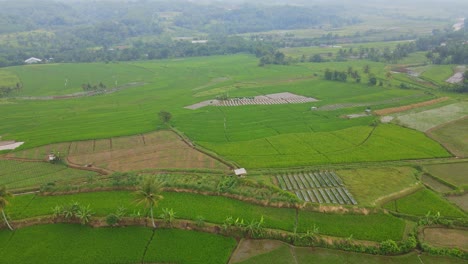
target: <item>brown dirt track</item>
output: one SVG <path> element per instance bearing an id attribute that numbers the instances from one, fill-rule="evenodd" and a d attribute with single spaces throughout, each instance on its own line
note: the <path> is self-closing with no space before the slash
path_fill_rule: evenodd
<path id="1" fill-rule="evenodd" d="M 409 110 L 420 107 L 427 106 L 441 102 L 445 101 L 449 99 L 448 97 L 444 97 L 436 99 L 419 103 L 417 103 L 409 105 L 397 107 L 383 109 L 374 111 L 376 114 L 381 116 L 383 115 L 387 115 L 401 112 Z"/>

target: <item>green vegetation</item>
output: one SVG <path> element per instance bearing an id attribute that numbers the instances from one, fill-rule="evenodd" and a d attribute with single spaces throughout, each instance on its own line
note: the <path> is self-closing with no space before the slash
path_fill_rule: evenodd
<path id="1" fill-rule="evenodd" d="M 435 214 L 440 213 L 441 216 L 446 217 L 466 217 L 466 214 L 446 200 L 439 195 L 429 190 L 425 189 L 415 193 L 388 203 L 383 206 L 387 209 L 394 211 L 411 215 L 423 216 L 428 214 L 429 211 L 431 214 Z"/>
<path id="2" fill-rule="evenodd" d="M 410 167 L 372 167 L 368 168 L 363 168 L 336 171 L 342 178 L 347 187 L 354 196 L 360 205 L 365 206 L 373 206 L 382 198 L 389 195 L 397 193 L 404 189 L 413 187 L 417 185 L 418 181 L 416 177 L 417 171 Z"/>
<path id="3" fill-rule="evenodd" d="M 466 172 L 468 171 L 468 163 L 464 162 L 463 163 L 441 164 L 431 165 L 427 165 L 423 167 L 431 174 L 455 186 L 463 188 L 468 185 L 468 180 L 466 176 Z"/>
<path id="4" fill-rule="evenodd" d="M 6 263 L 31 263 L 31 258 L 37 263 L 137 263 L 143 259 L 147 263 L 165 262 L 178 263 L 225 263 L 236 244 L 235 239 L 209 234 L 178 230 L 156 230 L 153 238 L 153 232 L 149 229 L 141 227 L 109 228 L 93 228 L 76 225 L 60 224 L 53 225 L 43 225 L 23 228 L 18 230 L 13 234 L 7 231 L 0 231 L 0 252 L 2 256 L 2 261 Z M 145 249 L 148 245 L 148 250 L 144 256 Z"/>
<path id="5" fill-rule="evenodd" d="M 206 196 L 194 194 L 163 192 L 164 199 L 159 202 L 159 208 L 172 208 L 179 218 L 196 220 L 198 216 L 203 216 L 207 222 L 222 224 L 227 217 L 239 218 L 249 221 L 263 217 L 265 227 L 293 231 L 296 213 L 294 209 L 266 207 L 251 204 L 219 196 Z M 401 240 L 405 227 L 405 222 L 390 215 L 380 214 L 361 215 L 345 214 L 326 214 L 315 212 L 299 211 L 298 232 L 305 232 L 311 229 L 316 224 L 320 229 L 321 234 L 344 237 L 354 236 L 354 238 L 381 241 L 386 239 Z M 7 211 L 13 219 L 19 219 L 52 214 L 52 208 L 58 205 L 68 204 L 74 202 L 85 205 L 89 204 L 97 216 L 105 216 L 112 213 L 118 208 L 122 206 L 126 208 L 131 212 L 140 212 L 145 215 L 144 207 L 134 204 L 134 195 L 129 192 L 98 192 L 59 196 L 41 196 L 27 195 L 14 197 Z M 159 215 L 160 211 L 156 210 L 155 214 Z"/>
<path id="6" fill-rule="evenodd" d="M 247 167 L 277 167 L 298 166 L 333 163 L 347 163 L 367 161 L 376 161 L 444 157 L 448 156 L 447 152 L 436 143 L 431 141 L 422 134 L 392 125 L 381 125 L 374 129 L 370 127 L 356 127 L 327 133 L 323 132 L 316 133 L 286 134 L 254 140 L 225 143 L 214 143 L 198 142 L 203 146 L 214 150 L 219 154 Z M 385 148 L 385 152 L 379 150 Z"/>
<path id="7" fill-rule="evenodd" d="M 55 186 L 65 185 L 74 182 L 85 181 L 91 177 L 96 177 L 97 173 L 89 171 L 78 170 L 69 168 L 62 164 L 52 164 L 44 162 L 25 162 L 10 160 L 0 160 L 0 167 L 2 168 L 0 171 L 0 185 L 5 185 L 10 190 L 18 191 L 24 189 L 36 189 L 46 184 L 51 184 Z"/>
<path id="8" fill-rule="evenodd" d="M 459 157 L 468 157 L 468 144 L 466 140 L 466 131 L 468 131 L 468 118 L 467 117 L 461 119 L 447 124 L 439 128 L 434 129 L 430 133 L 431 137 L 435 139 L 440 142 L 455 155 Z M 451 171 L 455 171 L 453 168 Z"/>
<path id="9" fill-rule="evenodd" d="M 151 76 L 151 72 L 143 70 L 133 65 L 116 63 L 109 64 L 95 63 L 89 64 L 58 64 L 36 65 L 10 67 L 3 71 L 17 77 L 23 83 L 23 87 L 18 96 L 47 96 L 71 94 L 83 91 L 82 84 L 87 83 L 96 84 L 103 83 L 109 88 L 115 88 L 130 83 L 135 83 L 145 81 Z"/>

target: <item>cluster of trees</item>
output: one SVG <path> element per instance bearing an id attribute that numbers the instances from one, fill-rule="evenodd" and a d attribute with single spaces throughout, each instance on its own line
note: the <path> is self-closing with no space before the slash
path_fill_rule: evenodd
<path id="1" fill-rule="evenodd" d="M 4 97 L 8 97 L 9 96 L 14 92 L 20 91 L 22 88 L 22 84 L 20 83 L 16 83 L 16 85 L 12 87 L 6 86 L 1 86 L 0 89 L 0 98 Z"/>
<path id="2" fill-rule="evenodd" d="M 268 64 L 285 65 L 291 63 L 291 59 L 287 57 L 286 56 L 283 52 L 277 51 L 273 52 L 269 52 L 261 57 L 260 59 L 259 66 L 264 66 Z"/>
<path id="3" fill-rule="evenodd" d="M 347 81 L 348 77 L 351 77 L 356 83 L 360 83 L 361 81 L 361 75 L 358 70 L 356 70 L 351 66 L 350 65 L 346 71 L 331 70 L 327 68 L 324 73 L 324 77 L 326 81 L 327 80 L 345 82 Z M 382 80 L 378 80 L 376 76 L 371 72 L 370 67 L 369 65 L 365 65 L 362 70 L 363 70 L 363 73 L 367 75 L 368 79 L 368 84 L 372 86 L 374 86 L 378 84 L 379 86 L 383 86 L 383 82 Z M 387 78 L 391 78 L 391 76 L 387 76 Z"/>
<path id="4" fill-rule="evenodd" d="M 251 32 L 307 28 L 324 24 L 330 24 L 334 27 L 340 27 L 346 25 L 355 24 L 362 21 L 356 17 L 347 18 L 342 14 L 342 10 L 338 8 L 322 7 L 317 6 L 313 8 L 309 7 L 288 5 L 275 5 L 269 6 L 244 4 L 236 8 L 231 9 L 204 6 L 201 11 L 190 13 L 185 13 L 175 19 L 175 25 L 180 27 L 187 28 L 194 30 L 202 30 L 208 33 L 217 32 L 224 32 L 228 34 L 235 34 Z"/>
<path id="5" fill-rule="evenodd" d="M 81 86 L 84 92 L 85 91 L 92 91 L 103 90 L 107 88 L 107 86 L 101 82 L 98 84 L 91 85 L 90 83 L 82 84 Z"/>
<path id="6" fill-rule="evenodd" d="M 333 71 L 327 68 L 324 74 L 325 80 L 329 80 L 336 81 L 346 82 L 348 75 L 346 71 L 339 71 L 335 70 Z"/>
<path id="7" fill-rule="evenodd" d="M 447 31 L 434 30 L 432 35 L 427 37 L 422 37 L 416 40 L 415 44 L 419 51 L 427 51 L 426 56 L 435 64 L 468 64 L 468 33 L 464 30 L 454 31 L 456 32 Z"/>

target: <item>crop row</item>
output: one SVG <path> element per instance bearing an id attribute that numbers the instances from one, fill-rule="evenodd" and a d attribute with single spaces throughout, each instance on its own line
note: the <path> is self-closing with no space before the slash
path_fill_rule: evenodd
<path id="1" fill-rule="evenodd" d="M 312 98 L 290 98 L 286 99 L 233 99 L 219 102 L 218 105 L 221 106 L 232 106 L 253 105 L 262 105 L 283 104 L 293 104 L 300 103 L 315 102 L 316 100 Z"/>
<path id="2" fill-rule="evenodd" d="M 278 175 L 277 178 L 283 190 L 292 190 L 303 189 L 318 188 L 335 187 L 344 186 L 343 182 L 335 172 L 322 171 L 320 172 L 307 172 L 293 173 L 289 173 L 285 175 Z"/>
<path id="3" fill-rule="evenodd" d="M 340 204 L 350 204 L 357 205 L 356 201 L 349 191 L 345 188 L 343 183 L 335 172 L 323 171 L 319 172 L 312 172 L 290 173 L 286 175 L 277 175 L 277 179 L 282 189 L 295 193 L 298 198 L 306 202 Z"/>

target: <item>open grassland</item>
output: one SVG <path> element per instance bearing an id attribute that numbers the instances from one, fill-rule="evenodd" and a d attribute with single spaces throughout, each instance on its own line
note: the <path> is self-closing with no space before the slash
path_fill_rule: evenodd
<path id="1" fill-rule="evenodd" d="M 396 194 L 405 189 L 415 187 L 418 185 L 418 181 L 416 177 L 417 171 L 410 167 L 377 167 L 375 168 L 365 168 L 342 170 L 337 171 L 350 191 L 354 196 L 360 205 L 367 206 L 374 206 L 377 202 L 383 198 Z"/>
<path id="2" fill-rule="evenodd" d="M 333 163 L 346 163 L 368 161 L 377 161 L 445 157 L 450 156 L 441 146 L 430 140 L 423 134 L 416 131 L 406 129 L 393 125 L 380 125 L 376 128 L 360 126 L 327 133 L 323 132 L 292 134 L 285 134 L 259 139 L 236 142 L 222 143 L 197 142 L 203 146 L 213 150 L 219 154 L 246 167 L 275 167 L 298 166 Z"/>
<path id="3" fill-rule="evenodd" d="M 151 133 L 125 137 L 119 137 L 107 139 L 84 141 L 80 141 L 47 145 L 22 151 L 11 153 L 6 156 L 34 159 L 39 159 L 43 158 L 52 151 L 55 153 L 59 152 L 62 157 L 66 156 L 69 162 L 84 166 L 90 164 L 95 167 L 121 172 L 148 169 L 176 168 L 183 169 L 197 168 L 218 169 L 223 170 L 227 167 L 220 162 L 198 151 L 184 143 L 181 138 L 171 131 L 159 131 Z"/>
<path id="4" fill-rule="evenodd" d="M 428 110 L 422 112 L 403 115 L 396 118 L 396 120 L 399 124 L 422 131 L 426 131 L 437 126 L 462 118 L 468 114 L 468 102 L 462 102 L 453 104 L 434 109 Z"/>
<path id="5" fill-rule="evenodd" d="M 268 264 L 272 263 L 279 264 L 286 264 L 295 263 L 302 264 L 311 263 L 318 264 L 322 263 L 326 264 L 331 263 L 354 263 L 358 264 L 365 263 L 398 263 L 419 264 L 423 263 L 440 264 L 464 263 L 464 261 L 456 258 L 429 256 L 425 254 L 419 256 L 416 252 L 400 256 L 379 256 L 327 249 L 317 248 L 305 248 L 295 247 L 279 242 L 264 240 L 253 241 L 243 240 L 234 254 L 230 264 L 238 263 L 247 264 Z M 249 243 L 250 251 L 241 251 L 244 243 Z"/>
<path id="6" fill-rule="evenodd" d="M 221 224 L 229 217 L 244 219 L 245 221 L 258 220 L 263 216 L 265 221 L 265 227 L 293 231 L 296 220 L 296 213 L 294 209 L 266 207 L 251 204 L 223 197 L 198 195 L 183 193 L 173 193 L 167 192 L 163 194 L 164 198 L 159 204 L 159 208 L 172 208 L 180 219 L 196 219 L 197 216 L 201 216 L 209 222 Z M 327 214 L 305 211 L 299 211 L 298 220 L 298 232 L 305 232 L 312 229 L 314 225 L 320 227 L 320 234 L 342 237 L 352 236 L 357 239 L 380 241 L 388 239 L 401 240 L 405 227 L 405 222 L 390 215 L 382 214 L 359 215 L 345 214 Z M 135 204 L 133 192 L 99 192 L 60 196 L 38 196 L 30 195 L 18 196 L 11 200 L 11 205 L 7 209 L 10 216 L 14 219 L 20 219 L 51 214 L 54 206 L 67 204 L 75 201 L 83 205 L 89 205 L 97 216 L 104 216 L 114 212 L 120 206 L 127 208 L 129 212 L 140 211 L 144 214 L 144 208 Z M 156 209 L 155 215 L 159 215 L 161 209 Z"/>
<path id="7" fill-rule="evenodd" d="M 422 72 L 420 76 L 422 79 L 427 80 L 434 83 L 438 85 L 447 85 L 446 80 L 450 78 L 454 73 L 453 66 L 451 65 L 430 65 L 427 69 Z"/>
<path id="8" fill-rule="evenodd" d="M 20 79 L 13 73 L 7 70 L 2 70 L 4 69 L 0 70 L 0 87 L 16 87 L 16 83 L 20 83 Z"/>
<path id="9" fill-rule="evenodd" d="M 57 224 L 28 227 L 17 230 L 13 233 L 5 230 L 0 232 L 0 251 L 3 263 L 31 263 L 32 258 L 35 263 L 100 263 L 104 264 L 111 263 L 138 263 L 142 260 L 146 263 L 226 263 L 236 244 L 235 239 L 210 234 L 178 230 L 156 230 L 153 238 L 152 229 L 140 227 L 110 228 L 93 228 L 76 225 Z M 144 254 L 146 246 L 149 250 Z"/>
<path id="10" fill-rule="evenodd" d="M 53 183 L 57 185 L 62 185 L 77 181 L 84 181 L 88 178 L 98 175 L 94 172 L 72 169 L 60 164 L 51 164 L 44 162 L 26 162 L 10 160 L 0 160 L 0 186 L 5 185 L 9 191 L 19 191 L 23 189 L 38 189 L 42 184 Z"/>
<path id="11" fill-rule="evenodd" d="M 443 145 L 458 157 L 468 157 L 468 117 L 460 119 L 441 126 L 429 131 L 428 133 L 431 137 L 439 142 Z"/>
<path id="12" fill-rule="evenodd" d="M 346 70 L 350 63 L 303 64 L 286 66 L 257 67 L 257 58 L 243 55 L 204 58 L 111 64 L 36 65 L 25 67 L 7 68 L 6 71 L 18 71 L 17 75 L 34 84 L 38 76 L 37 69 L 61 68 L 51 79 L 42 78 L 47 91 L 36 90 L 39 95 L 55 94 L 58 80 L 63 81 L 76 72 L 94 72 L 89 76 L 109 76 L 111 71 L 122 71 L 128 66 L 127 78 L 137 78 L 118 82 L 142 81 L 146 85 L 123 90 L 116 93 L 91 97 L 44 101 L 16 100 L 14 104 L 4 104 L 0 106 L 8 114 L 0 116 L 0 133 L 5 140 L 25 141 L 22 149 L 54 143 L 107 138 L 118 136 L 139 134 L 162 128 L 156 114 L 163 109 L 173 113 L 172 124 L 195 142 L 216 151 L 225 146 L 213 146 L 217 144 L 241 144 L 234 147 L 236 155 L 243 155 L 253 149 L 242 145 L 249 140 L 260 140 L 266 151 L 259 150 L 253 157 L 259 154 L 257 167 L 269 166 L 270 164 L 291 166 L 304 164 L 303 160 L 293 161 L 297 155 L 293 149 L 302 143 L 301 150 L 308 147 L 309 142 L 328 136 L 316 133 L 360 128 L 360 134 L 369 134 L 367 126 L 375 120 L 371 117 L 344 120 L 340 116 L 356 112 L 353 108 L 330 111 L 311 112 L 309 107 L 343 103 L 374 104 L 397 98 L 403 98 L 377 107 L 388 107 L 432 99 L 419 91 L 377 87 L 370 87 L 366 84 L 344 83 L 324 81 L 321 76 L 325 67 Z M 293 105 L 247 106 L 232 108 L 209 107 L 193 111 L 182 107 L 229 92 L 229 96 L 253 96 L 287 91 L 309 97 L 319 98 L 320 102 Z M 395 156 L 390 149 L 389 155 L 380 159 L 420 158 L 448 155 L 440 152 L 428 154 L 425 150 L 410 151 L 407 157 Z M 331 143 L 305 152 L 312 153 L 325 148 L 326 152 L 343 151 L 340 145 Z M 271 161 L 269 150 L 275 155 L 279 152 L 272 149 L 266 139 L 279 141 L 271 143 L 282 153 L 293 154 L 292 158 L 276 157 Z M 306 164 L 329 163 L 326 155 L 317 154 Z M 381 63 L 369 63 L 375 73 L 384 74 L 385 65 Z M 349 147 L 361 143 L 362 138 L 352 140 L 338 140 Z M 338 156 L 334 162 L 347 162 L 351 155 Z M 353 62 L 356 68 L 360 69 L 368 62 Z M 407 131 L 400 131 L 395 140 L 406 137 Z M 87 76 L 79 77 L 78 83 L 89 81 Z M 352 153 L 359 160 L 367 159 L 360 154 Z M 284 160 L 281 165 L 277 162 L 278 158 Z M 314 72 L 320 73 L 317 77 L 312 76 Z"/>
<path id="13" fill-rule="evenodd" d="M 433 165 L 429 165 L 423 166 L 430 174 L 447 182 L 455 186 L 461 187 L 468 186 L 468 179 L 467 175 L 468 167 L 468 163 L 465 162 L 463 163 L 437 164 Z"/>
<path id="14" fill-rule="evenodd" d="M 39 96 L 62 95 L 83 92 L 82 84 L 86 84 L 97 85 L 101 82 L 110 88 L 129 83 L 144 81 L 151 77 L 152 73 L 130 64 L 122 63 L 103 64 L 99 63 L 81 64 L 76 64 L 66 63 L 64 64 L 31 65 L 11 67 L 4 70 L 8 72 L 19 79 L 23 85 L 21 92 L 16 96 Z"/>
<path id="15" fill-rule="evenodd" d="M 468 251 L 468 230 L 457 229 L 437 228 L 425 228 L 423 231 L 423 236 L 422 240 L 427 243 L 431 245 L 436 247 L 449 248 L 457 248 L 464 251 Z"/>
<path id="16" fill-rule="evenodd" d="M 429 212 L 433 215 L 439 212 L 441 216 L 448 217 L 466 217 L 466 214 L 446 200 L 439 195 L 429 190 L 425 189 L 419 191 L 415 193 L 399 199 L 387 203 L 384 207 L 390 210 L 412 215 L 423 216 Z"/>

